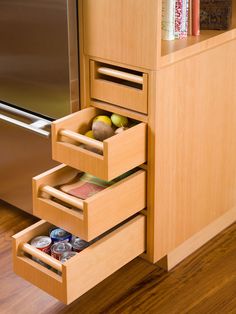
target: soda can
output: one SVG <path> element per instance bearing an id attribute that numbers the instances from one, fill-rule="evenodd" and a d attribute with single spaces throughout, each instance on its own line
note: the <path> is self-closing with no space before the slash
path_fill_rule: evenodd
<path id="1" fill-rule="evenodd" d="M 52 241 L 50 237 L 46 236 L 39 236 L 32 239 L 30 244 L 34 247 L 48 254 L 50 254 L 51 244 L 52 246 Z"/>
<path id="2" fill-rule="evenodd" d="M 50 232 L 50 236 L 53 242 L 53 243 L 65 241 L 63 242 L 70 242 L 72 237 L 72 235 L 68 232 L 60 228 L 56 228 L 54 229 Z"/>
<path id="3" fill-rule="evenodd" d="M 68 260 L 76 255 L 77 255 L 77 253 L 72 251 L 68 251 L 70 252 L 66 252 L 61 255 L 60 259 L 61 263 L 64 263 Z"/>
<path id="4" fill-rule="evenodd" d="M 63 253 L 70 251 L 72 251 L 72 245 L 70 243 L 66 242 L 58 242 L 54 244 L 53 244 L 51 248 L 51 256 L 57 259 L 57 260 L 61 260 L 60 259 Z"/>
<path id="5" fill-rule="evenodd" d="M 72 240 L 71 244 L 72 244 L 73 251 L 78 252 L 80 252 L 90 245 L 89 242 L 87 242 L 82 239 L 78 237 L 73 237 Z"/>

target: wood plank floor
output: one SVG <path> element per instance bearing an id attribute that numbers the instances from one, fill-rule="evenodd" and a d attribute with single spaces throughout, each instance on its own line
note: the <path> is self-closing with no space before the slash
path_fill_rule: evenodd
<path id="1" fill-rule="evenodd" d="M 12 272 L 11 253 L 11 236 L 21 230 L 34 223 L 36 219 L 6 204 L 0 202 L 0 314 L 30 314 L 79 313 L 122 313 L 152 313 L 156 314 L 189 313 L 203 314 L 208 313 L 221 314 L 236 313 L 236 223 L 230 227 L 167 274 L 158 267 L 138 258 L 133 261 L 114 274 L 69 306 L 65 306 L 45 293 L 18 277 Z"/>

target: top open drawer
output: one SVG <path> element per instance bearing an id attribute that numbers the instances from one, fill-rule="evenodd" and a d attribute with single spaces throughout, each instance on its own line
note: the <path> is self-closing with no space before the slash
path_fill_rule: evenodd
<path id="1" fill-rule="evenodd" d="M 52 153 L 53 159 L 77 169 L 91 174 L 105 180 L 109 181 L 126 172 L 140 165 L 146 161 L 146 124 L 142 122 L 135 125 L 122 133 L 115 135 L 101 142 L 96 140 L 91 139 L 83 135 L 88 131 L 94 118 L 98 115 L 104 114 L 104 111 L 91 107 L 90 107 L 80 111 L 58 120 L 52 123 Z M 95 149 L 102 151 L 102 155 L 88 150 L 80 146 L 82 144 L 88 144 Z"/>

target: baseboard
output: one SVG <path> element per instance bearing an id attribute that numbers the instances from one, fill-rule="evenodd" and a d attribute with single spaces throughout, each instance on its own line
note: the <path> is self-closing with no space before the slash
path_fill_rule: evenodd
<path id="1" fill-rule="evenodd" d="M 167 254 L 164 258 L 157 262 L 157 265 L 167 270 L 170 270 L 198 249 L 225 229 L 236 221 L 236 207 L 227 212 L 197 233 L 183 243 L 172 251 Z"/>

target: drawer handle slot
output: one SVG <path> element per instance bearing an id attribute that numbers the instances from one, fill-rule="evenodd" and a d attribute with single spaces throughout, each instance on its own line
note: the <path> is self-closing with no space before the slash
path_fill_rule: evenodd
<path id="1" fill-rule="evenodd" d="M 75 197 L 69 195 L 52 187 L 46 185 L 41 188 L 41 191 L 46 193 L 68 204 L 81 210 L 85 209 L 84 208 L 84 202 L 81 200 Z"/>
<path id="2" fill-rule="evenodd" d="M 121 86 L 137 90 L 142 91 L 145 89 L 146 79 L 145 81 L 145 76 L 146 74 L 139 71 L 133 70 L 126 68 L 109 64 L 98 62 L 91 60 L 90 63 L 90 70 L 91 76 L 93 81 L 100 81 L 106 83 L 114 83 Z"/>
<path id="3" fill-rule="evenodd" d="M 122 72 L 122 71 L 109 68 L 105 67 L 99 67 L 97 70 L 98 73 L 112 77 L 128 81 L 134 83 L 140 84 L 143 85 L 144 81 L 142 76 L 140 76 L 133 74 L 125 72 Z"/>
<path id="4" fill-rule="evenodd" d="M 101 142 L 97 140 L 93 139 L 78 133 L 68 130 L 61 130 L 60 129 L 59 134 L 68 138 L 76 141 L 83 144 L 88 145 L 91 147 L 98 149 L 102 152 L 104 151 L 104 147 L 103 142 Z"/>
<path id="5" fill-rule="evenodd" d="M 62 264 L 58 261 L 50 256 L 34 247 L 27 243 L 23 243 L 20 247 L 20 248 L 23 252 L 27 253 L 32 256 L 40 260 L 48 265 L 61 272 L 62 272 Z"/>

